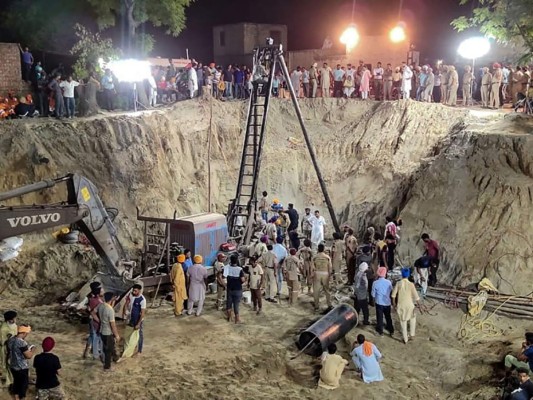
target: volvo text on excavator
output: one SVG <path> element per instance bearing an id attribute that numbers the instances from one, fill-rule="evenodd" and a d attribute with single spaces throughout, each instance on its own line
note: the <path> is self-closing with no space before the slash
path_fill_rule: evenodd
<path id="1" fill-rule="evenodd" d="M 63 177 L 51 180 L 47 180 L 17 188 L 0 194 L 0 202 L 52 187 L 58 184 L 65 183 L 68 191 L 67 201 L 55 204 L 8 206 L 0 205 L 0 240 L 19 235 L 57 226 L 68 225 L 75 225 L 87 238 L 103 261 L 103 268 L 93 279 L 101 282 L 106 291 L 112 291 L 118 294 L 126 292 L 136 281 L 133 277 L 134 269 L 137 263 L 129 260 L 117 237 L 117 233 L 113 220 L 118 211 L 114 209 L 106 209 L 98 195 L 96 188 L 93 183 L 86 178 L 76 174 L 70 174 Z"/>

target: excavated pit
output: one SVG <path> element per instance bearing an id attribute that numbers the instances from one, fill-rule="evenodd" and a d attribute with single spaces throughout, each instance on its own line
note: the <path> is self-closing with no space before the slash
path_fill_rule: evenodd
<path id="1" fill-rule="evenodd" d="M 386 380 L 371 392 L 357 378 L 352 368 L 345 373 L 340 389 L 329 393 L 312 389 L 316 363 L 306 355 L 291 362 L 294 333 L 313 318 L 311 296 L 300 296 L 297 308 L 267 304 L 261 318 L 244 308 L 244 327 L 229 326 L 209 305 L 215 300 L 208 296 L 205 317 L 174 319 L 170 305 L 150 310 L 145 332 L 146 350 L 141 363 L 130 359 L 117 366 L 117 378 L 104 381 L 98 364 L 80 360 L 85 328 L 64 323 L 49 303 L 92 276 L 100 261 L 89 246 L 57 244 L 48 231 L 24 236 L 25 243 L 19 257 L 0 266 L 2 309 L 12 307 L 22 310 L 20 319 L 33 325 L 35 342 L 53 333 L 64 367 L 63 384 L 73 399 L 105 398 L 128 399 L 134 396 L 149 399 L 267 399 L 343 399 L 363 396 L 370 399 L 411 399 L 437 397 L 447 399 L 489 399 L 495 391 L 487 384 L 504 353 L 518 349 L 525 327 L 515 320 L 497 319 L 505 340 L 481 337 L 473 344 L 456 341 L 461 313 L 438 305 L 432 315 L 420 315 L 416 343 L 405 346 L 398 340 L 376 337 L 368 326 L 355 329 L 339 345 L 340 354 L 346 359 L 356 334 L 363 332 L 384 354 L 383 370 Z M 429 232 L 442 246 L 441 282 L 464 286 L 487 276 L 502 292 L 528 295 L 533 274 L 533 137 L 533 121 L 520 115 L 467 110 L 406 101 L 386 103 L 317 99 L 301 101 L 302 110 L 339 222 L 351 224 L 361 233 L 371 224 L 382 227 L 386 214 L 403 218 L 399 256 L 404 263 L 412 263 L 421 253 L 420 233 Z M 134 257 L 141 247 L 142 226 L 136 220 L 136 206 L 144 214 L 159 216 L 185 215 L 207 211 L 209 180 L 212 188 L 211 210 L 224 213 L 235 191 L 247 108 L 243 103 L 204 100 L 183 102 L 162 110 L 59 122 L 52 120 L 7 121 L 0 124 L 0 191 L 74 172 L 87 176 L 96 185 L 105 204 L 120 209 L 116 222 L 122 243 Z M 286 203 L 293 202 L 299 211 L 308 206 L 319 209 L 329 218 L 291 102 L 275 99 L 271 105 L 259 187 Z M 7 204 L 36 204 L 66 200 L 66 189 L 60 186 L 12 200 Z M 162 331 L 172 340 L 161 340 Z"/>
<path id="2" fill-rule="evenodd" d="M 407 101 L 380 103 L 324 99 L 301 102 L 302 110 L 339 222 L 349 223 L 362 233 L 370 223 L 381 227 L 386 215 L 402 216 L 404 224 L 401 233 L 400 260 L 411 264 L 420 254 L 419 234 L 426 231 L 441 243 L 444 257 L 441 270 L 443 282 L 465 286 L 487 275 L 503 292 L 523 295 L 530 292 L 529 282 L 533 275 L 533 235 L 531 215 L 533 204 L 533 156 L 532 121 L 517 115 L 469 111 Z M 243 103 L 222 103 L 205 100 L 180 103 L 171 108 L 134 115 L 99 116 L 88 119 L 63 122 L 35 120 L 5 122 L 0 127 L 0 170 L 5 171 L 0 178 L 0 191 L 72 172 L 83 174 L 96 184 L 105 203 L 120 210 L 118 222 L 120 238 L 130 251 L 140 248 L 141 225 L 136 222 L 136 206 L 145 214 L 157 216 L 186 215 L 208 210 L 208 168 L 211 167 L 212 211 L 224 212 L 235 191 L 246 108 Z M 286 202 L 293 202 L 300 211 L 306 206 L 320 209 L 327 218 L 327 211 L 291 103 L 282 100 L 272 102 L 259 187 Z M 22 257 L 2 268 L 0 276 L 15 278 L 18 284 L 35 283 L 34 272 L 41 278 L 80 274 L 78 269 L 49 271 L 34 258 L 28 276 L 17 278 L 22 267 L 28 269 L 26 257 L 52 247 L 53 240 L 47 232 L 28 236 Z M 26 204 L 65 200 L 66 193 L 62 187 L 23 197 Z"/>

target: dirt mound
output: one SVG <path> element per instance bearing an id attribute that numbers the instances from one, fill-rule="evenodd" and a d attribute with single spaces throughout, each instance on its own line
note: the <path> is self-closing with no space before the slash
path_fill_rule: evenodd
<path id="1" fill-rule="evenodd" d="M 462 284 L 473 282 L 486 275 L 504 291 L 521 294 L 529 292 L 527 283 L 531 278 L 533 232 L 531 226 L 533 172 L 531 131 L 533 126 L 531 120 L 506 118 L 496 113 L 471 113 L 438 105 L 404 101 L 385 103 L 350 101 L 339 99 L 302 100 L 302 110 L 339 220 L 353 225 L 361 232 L 370 224 L 382 225 L 387 214 L 401 215 L 404 222 L 400 258 L 410 264 L 422 253 L 418 235 L 426 230 L 441 243 L 444 254 L 442 273 L 447 283 Z M 121 239 L 132 252 L 140 247 L 141 227 L 135 220 L 136 206 L 145 214 L 162 216 L 181 215 L 205 211 L 208 207 L 208 185 L 212 188 L 212 211 L 224 212 L 234 194 L 241 152 L 246 105 L 240 102 L 185 101 L 167 109 L 127 115 L 100 116 L 63 122 L 38 120 L 6 122 L 0 125 L 0 170 L 9 172 L 0 175 L 0 191 L 72 172 L 83 174 L 95 183 L 106 205 L 119 208 L 118 225 Z M 293 202 L 299 210 L 311 206 L 326 211 L 291 103 L 285 100 L 273 100 L 269 117 L 260 188 L 281 198 L 284 203 Z M 51 246 L 49 233 L 27 236 L 29 243 L 18 262 L 31 269 L 28 263 L 36 252 Z M 58 188 L 23 197 L 26 204 L 65 200 L 63 188 Z M 46 271 L 50 280 L 79 271 Z"/>

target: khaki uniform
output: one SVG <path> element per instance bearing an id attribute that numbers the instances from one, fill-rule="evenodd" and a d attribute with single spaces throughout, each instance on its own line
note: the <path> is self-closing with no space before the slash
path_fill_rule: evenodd
<path id="1" fill-rule="evenodd" d="M 289 304 L 293 304 L 297 300 L 300 289 L 299 281 L 302 262 L 296 255 L 292 255 L 285 259 L 284 265 L 284 269 L 286 274 L 287 283 L 289 290 Z"/>
<path id="2" fill-rule="evenodd" d="M 492 76 L 490 72 L 486 72 L 482 78 L 481 89 L 482 107 L 489 107 L 490 91 Z"/>
<path id="3" fill-rule="evenodd" d="M 312 270 L 313 270 L 312 266 L 313 254 L 311 248 L 303 246 L 298 252 L 297 255 L 303 262 L 302 269 L 302 273 L 304 278 L 304 282 L 306 283 L 308 288 L 308 292 L 312 291 L 311 290 L 312 282 Z M 303 290 L 303 284 L 302 286 L 302 292 Z"/>
<path id="4" fill-rule="evenodd" d="M 322 93 L 322 97 L 331 97 L 330 92 L 331 79 L 331 75 L 332 71 L 330 67 L 326 67 L 328 68 L 321 68 L 320 71 L 321 81 Z"/>
<path id="5" fill-rule="evenodd" d="M 309 70 L 309 75 L 311 91 L 311 96 L 309 97 L 315 98 L 316 96 L 318 81 L 318 72 L 316 67 L 312 66 Z"/>
<path id="6" fill-rule="evenodd" d="M 260 257 L 264 254 L 268 252 L 268 250 L 266 244 L 260 241 L 256 243 L 252 254 L 250 255 L 254 255 L 259 258 Z"/>
<path id="7" fill-rule="evenodd" d="M 17 325 L 15 324 L 10 325 L 6 322 L 0 322 L 0 369 L 1 375 L 5 380 L 5 385 L 8 386 L 13 383 L 12 373 L 8 367 L 7 360 L 7 350 L 6 343 L 9 338 L 17 335 Z"/>
<path id="8" fill-rule="evenodd" d="M 221 308 L 224 304 L 225 294 L 225 286 L 220 284 L 220 283 L 217 278 L 217 300 L 216 304 L 217 308 Z M 216 277 L 218 277 L 220 273 L 221 275 L 223 272 L 224 266 L 224 262 L 216 261 L 214 265 L 215 278 Z M 222 280 L 225 281 L 224 277 Z"/>
<path id="9" fill-rule="evenodd" d="M 319 309 L 319 299 L 320 289 L 323 289 L 325 294 L 328 307 L 331 307 L 331 298 L 329 290 L 329 282 L 330 274 L 332 269 L 332 265 L 330 257 L 323 253 L 318 253 L 313 259 L 313 289 L 314 303 L 315 309 Z"/>
<path id="10" fill-rule="evenodd" d="M 466 72 L 463 76 L 463 84 L 462 88 L 463 98 L 463 106 L 467 106 L 469 104 L 471 97 L 472 84 L 473 76 L 472 72 Z"/>
<path id="11" fill-rule="evenodd" d="M 277 262 L 276 257 L 274 253 L 270 251 L 262 255 L 258 261 L 264 268 L 265 286 L 265 295 L 266 299 L 271 299 L 275 298 L 277 287 L 276 277 L 275 273 L 276 273 L 275 267 Z"/>
<path id="12" fill-rule="evenodd" d="M 343 260 L 344 245 L 344 241 L 341 239 L 337 239 L 334 243 L 332 247 L 332 251 L 333 255 L 332 264 L 334 279 L 338 279 L 340 277 L 342 258 Z"/>
<path id="13" fill-rule="evenodd" d="M 517 102 L 518 98 L 518 93 L 522 93 L 522 84 L 521 84 L 523 77 L 524 73 L 521 70 L 512 72 L 511 78 L 512 86 L 512 95 L 513 103 Z"/>
<path id="14" fill-rule="evenodd" d="M 391 70 L 386 69 L 384 72 L 383 81 L 384 79 L 384 88 L 383 92 L 384 94 L 384 100 L 392 100 L 393 77 L 393 71 Z"/>
<path id="15" fill-rule="evenodd" d="M 494 108 L 500 108 L 500 86 L 503 78 L 503 74 L 501 68 L 496 68 L 492 76 L 491 86 L 490 103 L 489 105 Z"/>
<path id="16" fill-rule="evenodd" d="M 449 92 L 447 102 L 446 104 L 453 106 L 455 106 L 457 102 L 457 95 L 459 82 L 458 81 L 459 79 L 458 74 L 455 68 L 451 68 L 451 70 L 448 74 L 448 87 Z"/>
<path id="17" fill-rule="evenodd" d="M 441 103 L 443 104 L 447 104 L 448 100 L 448 90 L 449 74 L 447 69 L 441 73 Z"/>

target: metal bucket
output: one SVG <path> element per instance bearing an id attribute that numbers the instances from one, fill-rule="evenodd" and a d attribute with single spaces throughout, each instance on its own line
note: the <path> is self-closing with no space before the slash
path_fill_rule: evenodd
<path id="1" fill-rule="evenodd" d="M 318 357 L 326 350 L 329 345 L 336 342 L 343 337 L 352 329 L 358 325 L 358 315 L 354 308 L 347 304 L 340 304 L 300 334 L 298 344 L 300 349 L 306 348 L 304 352 L 307 354 Z"/>

